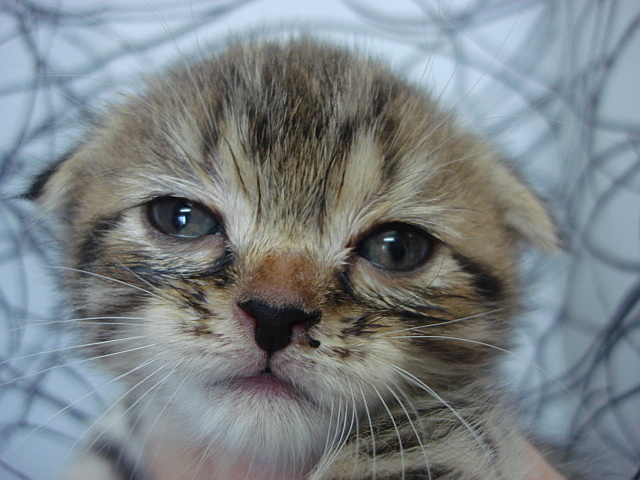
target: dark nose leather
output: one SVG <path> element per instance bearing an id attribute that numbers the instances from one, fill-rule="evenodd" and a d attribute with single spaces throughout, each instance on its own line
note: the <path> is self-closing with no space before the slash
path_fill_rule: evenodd
<path id="1" fill-rule="evenodd" d="M 259 347 L 268 353 L 271 354 L 288 346 L 291 341 L 292 333 L 292 329 L 294 325 L 300 325 L 307 328 L 319 321 L 320 317 L 320 312 L 307 312 L 295 306 L 274 306 L 259 300 L 252 299 L 238 303 L 238 306 L 256 320 L 255 339 Z"/>

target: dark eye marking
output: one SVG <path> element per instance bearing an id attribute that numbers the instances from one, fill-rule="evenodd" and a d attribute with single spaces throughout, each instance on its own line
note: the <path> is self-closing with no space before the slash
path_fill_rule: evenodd
<path id="1" fill-rule="evenodd" d="M 110 234 L 110 232 L 117 228 L 120 223 L 122 215 L 119 213 L 113 216 L 96 219 L 87 230 L 87 234 L 80 244 L 77 251 L 77 260 L 78 258 L 77 268 L 84 269 L 89 267 L 93 264 L 98 261 L 103 252 L 106 237 Z"/>
<path id="2" fill-rule="evenodd" d="M 203 205 L 185 198 L 167 196 L 156 198 L 147 203 L 147 212 L 149 221 L 154 228 L 165 235 L 187 239 L 200 238 L 209 235 L 223 234 L 224 230 L 222 224 L 214 214 Z"/>
<path id="3" fill-rule="evenodd" d="M 355 250 L 358 255 L 377 267 L 384 270 L 395 272 L 407 272 L 415 269 L 425 264 L 430 257 L 434 246 L 434 240 L 426 231 L 411 225 L 400 223 L 390 223 L 379 226 L 372 231 L 359 242 Z"/>
<path id="4" fill-rule="evenodd" d="M 485 266 L 470 259 L 460 254 L 454 254 L 453 257 L 460 266 L 462 270 L 471 275 L 473 284 L 476 291 L 479 295 L 488 299 L 496 301 L 502 298 L 504 290 L 504 286 L 502 281 Z"/>

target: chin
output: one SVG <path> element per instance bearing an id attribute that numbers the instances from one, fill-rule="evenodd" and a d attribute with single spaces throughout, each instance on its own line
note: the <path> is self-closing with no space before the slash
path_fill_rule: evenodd
<path id="1" fill-rule="evenodd" d="M 178 410 L 182 410 L 177 428 L 189 432 L 187 436 L 197 443 L 200 449 L 205 449 L 218 465 L 231 466 L 241 463 L 250 465 L 253 470 L 261 472 L 264 478 L 296 478 L 309 471 L 327 449 L 337 442 L 341 435 L 332 425 L 339 424 L 340 408 L 325 411 L 288 384 L 268 374 L 263 374 L 226 381 L 208 386 L 198 394 L 180 392 L 191 397 L 188 401 L 180 400 Z"/>

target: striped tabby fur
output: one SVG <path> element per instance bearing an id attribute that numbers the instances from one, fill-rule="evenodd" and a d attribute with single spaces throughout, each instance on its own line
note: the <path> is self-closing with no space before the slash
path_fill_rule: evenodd
<path id="1" fill-rule="evenodd" d="M 427 95 L 375 62 L 303 37 L 285 42 L 239 41 L 220 54 L 176 65 L 148 81 L 144 92 L 111 107 L 74 151 L 35 182 L 30 195 L 57 217 L 65 264 L 63 283 L 74 316 L 88 319 L 78 325 L 88 352 L 127 384 L 128 394 L 94 426 L 94 438 L 67 478 L 142 479 L 162 478 L 333 479 L 517 479 L 526 477 L 525 444 L 505 403 L 495 368 L 509 342 L 511 320 L 518 310 L 518 253 L 522 244 L 553 249 L 557 236 L 543 206 L 487 144 L 461 127 Z"/>

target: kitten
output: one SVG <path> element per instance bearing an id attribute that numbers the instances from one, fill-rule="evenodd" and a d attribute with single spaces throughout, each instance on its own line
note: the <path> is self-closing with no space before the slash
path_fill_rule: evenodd
<path id="1" fill-rule="evenodd" d="M 73 315 L 89 319 L 78 324 L 87 351 L 129 386 L 126 395 L 94 428 L 94 438 L 67 478 L 146 479 L 504 479 L 531 478 L 529 448 L 504 403 L 496 368 L 504 349 L 509 347 L 511 317 L 518 312 L 518 252 L 523 243 L 552 250 L 556 243 L 556 232 L 542 204 L 482 140 L 461 128 L 423 92 L 398 78 L 377 62 L 305 38 L 282 42 L 251 41 L 231 45 L 225 53 L 178 65 L 148 81 L 144 92 L 112 107 L 75 150 L 36 181 L 29 195 L 57 217 L 65 264 L 63 283 Z"/>

